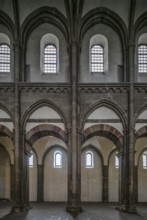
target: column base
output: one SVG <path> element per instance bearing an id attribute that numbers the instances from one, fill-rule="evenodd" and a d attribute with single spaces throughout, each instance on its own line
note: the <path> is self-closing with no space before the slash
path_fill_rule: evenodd
<path id="1" fill-rule="evenodd" d="M 72 205 L 68 205 L 66 208 L 66 212 L 67 212 L 73 216 L 74 218 L 79 214 L 82 212 L 82 207 L 80 206 Z"/>
<path id="2" fill-rule="evenodd" d="M 27 211 L 32 208 L 31 207 L 29 204 L 19 205 L 15 204 L 13 205 L 12 206 L 11 212 L 14 213 L 19 213 L 20 212 Z"/>
<path id="3" fill-rule="evenodd" d="M 131 213 L 137 213 L 136 206 L 134 205 L 130 206 L 128 206 L 128 212 Z"/>
<path id="4" fill-rule="evenodd" d="M 122 204 L 118 204 L 115 208 L 120 211 L 122 211 L 130 213 L 137 213 L 136 207 L 134 206 L 130 206 Z"/>
<path id="5" fill-rule="evenodd" d="M 121 204 L 117 204 L 119 205 L 116 205 L 115 209 L 118 209 L 116 210 L 127 212 L 128 209 L 126 205 Z"/>

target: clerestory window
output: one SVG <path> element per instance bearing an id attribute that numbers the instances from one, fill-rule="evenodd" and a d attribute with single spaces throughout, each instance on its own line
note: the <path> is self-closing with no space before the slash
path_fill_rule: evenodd
<path id="1" fill-rule="evenodd" d="M 10 47 L 6 44 L 1 44 L 0 47 L 0 72 L 10 72 Z"/>
<path id="2" fill-rule="evenodd" d="M 91 50 L 91 72 L 95 73 L 99 73 L 104 72 L 104 50 L 102 46 L 100 45 L 92 45 Z"/>
<path id="3" fill-rule="evenodd" d="M 57 50 L 56 46 L 52 44 L 49 44 L 45 46 L 44 51 L 44 73 L 57 73 Z"/>
<path id="4" fill-rule="evenodd" d="M 140 45 L 138 48 L 138 72 L 141 73 L 147 73 L 147 45 Z"/>

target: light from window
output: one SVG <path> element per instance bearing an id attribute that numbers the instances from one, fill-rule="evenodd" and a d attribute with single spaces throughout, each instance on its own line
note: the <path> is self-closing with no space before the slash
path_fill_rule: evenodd
<path id="1" fill-rule="evenodd" d="M 3 44 L 1 45 L 0 46 L 0 72 L 10 72 L 10 49 L 8 45 L 4 44 Z"/>
<path id="2" fill-rule="evenodd" d="M 147 45 L 140 45 L 138 48 L 138 72 L 141 73 L 147 73 Z"/>
<path id="3" fill-rule="evenodd" d="M 57 73 L 57 50 L 55 46 L 53 45 L 47 45 L 44 49 L 44 73 Z"/>
<path id="4" fill-rule="evenodd" d="M 115 155 L 115 168 L 119 168 L 119 159 L 117 155 Z"/>
<path id="5" fill-rule="evenodd" d="M 146 169 L 147 169 L 147 152 L 144 152 L 142 158 L 143 164 L 143 168 Z"/>
<path id="6" fill-rule="evenodd" d="M 61 151 L 55 151 L 54 154 L 54 168 L 62 168 L 62 155 Z"/>
<path id="7" fill-rule="evenodd" d="M 103 47 L 99 45 L 95 45 L 91 47 L 91 72 L 104 72 L 104 56 Z"/>
<path id="8" fill-rule="evenodd" d="M 29 158 L 29 167 L 33 167 L 34 163 L 34 158 L 33 153 Z"/>
<path id="9" fill-rule="evenodd" d="M 87 151 L 89 152 L 86 152 L 86 168 L 93 168 L 94 167 L 93 164 L 93 153 L 91 151 Z"/>

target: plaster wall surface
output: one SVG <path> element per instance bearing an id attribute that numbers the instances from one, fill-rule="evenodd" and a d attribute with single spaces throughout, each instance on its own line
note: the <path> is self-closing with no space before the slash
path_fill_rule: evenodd
<path id="1" fill-rule="evenodd" d="M 102 166 L 100 158 L 98 155 L 95 151 L 91 151 L 93 152 L 94 162 L 94 167 L 92 168 L 86 168 L 85 165 L 86 165 L 85 156 L 86 151 L 85 150 L 82 152 L 81 159 L 81 201 L 91 202 L 95 202 L 102 201 Z"/>
<path id="2" fill-rule="evenodd" d="M 54 168 L 54 164 L 53 160 L 54 156 L 54 151 L 56 150 L 55 148 L 49 152 L 45 159 L 44 166 L 44 201 L 50 201 L 54 202 L 59 201 L 67 201 L 67 154 L 62 151 L 63 159 L 63 164 L 62 168 Z"/>
<path id="3" fill-rule="evenodd" d="M 1 146 L 0 148 L 0 198 L 3 198 L 10 199 L 10 165 L 8 156 L 4 149 Z"/>

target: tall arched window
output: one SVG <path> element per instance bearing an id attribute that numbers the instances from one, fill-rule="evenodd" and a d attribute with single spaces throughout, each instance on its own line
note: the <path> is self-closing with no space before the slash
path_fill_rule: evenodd
<path id="1" fill-rule="evenodd" d="M 145 151 L 142 156 L 143 168 L 146 169 L 147 169 L 147 151 Z"/>
<path id="2" fill-rule="evenodd" d="M 147 73 L 147 45 L 140 45 L 138 48 L 138 72 L 141 73 Z"/>
<path id="3" fill-rule="evenodd" d="M 62 152 L 60 151 L 55 151 L 54 154 L 54 168 L 62 168 Z"/>
<path id="4" fill-rule="evenodd" d="M 45 46 L 44 51 L 44 73 L 57 73 L 57 50 L 56 46 L 52 44 L 49 44 Z"/>
<path id="5" fill-rule="evenodd" d="M 0 72 L 10 72 L 10 47 L 6 44 L 1 44 L 0 47 Z"/>
<path id="6" fill-rule="evenodd" d="M 93 168 L 94 166 L 93 156 L 93 152 L 89 151 L 87 152 L 86 153 L 86 168 Z"/>
<path id="7" fill-rule="evenodd" d="M 96 72 L 94 73 L 99 72 L 104 72 L 104 50 L 102 46 L 100 45 L 92 45 L 91 50 L 91 72 Z"/>

